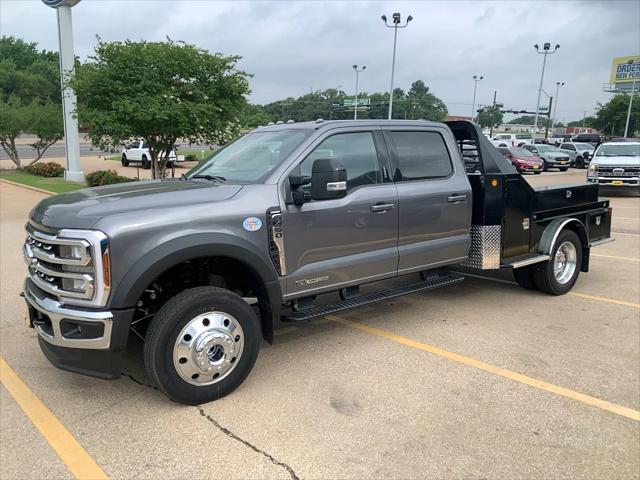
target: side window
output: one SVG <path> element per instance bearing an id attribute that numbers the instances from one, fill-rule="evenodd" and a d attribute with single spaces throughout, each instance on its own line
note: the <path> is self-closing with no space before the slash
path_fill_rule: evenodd
<path id="1" fill-rule="evenodd" d="M 130 149 L 137 149 L 139 145 L 139 143 L 138 141 L 134 141 L 130 143 L 128 147 Z"/>
<path id="2" fill-rule="evenodd" d="M 388 133 L 392 143 L 396 170 L 393 176 L 394 181 L 402 181 L 446 177 L 453 173 L 453 168 L 450 156 L 442 136 L 435 132 L 413 131 L 405 132 L 393 131 Z"/>
<path id="3" fill-rule="evenodd" d="M 147 142 L 143 142 L 141 147 L 142 149 L 146 149 L 148 148 L 148 144 Z"/>
<path id="4" fill-rule="evenodd" d="M 311 176 L 314 161 L 318 159 L 336 159 L 341 161 L 345 167 L 347 174 L 347 187 L 349 191 L 360 186 L 381 183 L 383 182 L 373 137 L 369 131 L 361 133 L 348 133 L 331 136 L 319 144 L 305 159 L 300 165 L 301 175 L 306 176 Z"/>

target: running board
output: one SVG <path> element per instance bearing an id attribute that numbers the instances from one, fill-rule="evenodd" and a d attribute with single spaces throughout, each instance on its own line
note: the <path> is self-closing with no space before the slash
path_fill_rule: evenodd
<path id="1" fill-rule="evenodd" d="M 356 297 L 331 304 L 310 307 L 294 312 L 282 316 L 282 321 L 287 322 L 294 322 L 305 321 L 310 319 L 340 312 L 346 310 L 367 305 L 412 293 L 417 292 L 430 290 L 462 282 L 464 279 L 463 275 L 455 273 L 448 273 L 447 275 L 430 278 L 421 282 L 397 288 L 365 294 Z"/>

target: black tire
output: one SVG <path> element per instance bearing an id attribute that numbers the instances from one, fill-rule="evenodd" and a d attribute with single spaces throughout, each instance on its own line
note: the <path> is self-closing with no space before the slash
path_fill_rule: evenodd
<path id="1" fill-rule="evenodd" d="M 534 279 L 533 272 L 535 266 L 528 266 L 513 270 L 514 277 L 518 284 L 522 287 L 526 289 L 533 290 L 538 290 Z"/>
<path id="2" fill-rule="evenodd" d="M 126 167 L 129 166 L 129 162 L 125 154 L 123 154 L 121 158 L 121 162 L 122 166 Z"/>
<path id="3" fill-rule="evenodd" d="M 197 405 L 216 400 L 234 391 L 248 376 L 254 365 L 260 348 L 261 336 L 260 324 L 252 308 L 239 296 L 225 289 L 214 287 L 197 287 L 179 293 L 162 306 L 151 322 L 146 335 L 144 349 L 144 359 L 147 372 L 156 385 L 171 399 L 181 404 Z M 196 317 L 212 311 L 223 312 L 234 317 L 241 327 L 244 336 L 242 353 L 229 373 L 216 383 L 198 386 L 189 383 L 183 379 L 177 371 L 173 359 L 173 351 L 178 336 L 186 325 Z"/>
<path id="4" fill-rule="evenodd" d="M 543 160 L 543 171 L 548 171 L 548 169 L 547 162 Z"/>
<path id="5" fill-rule="evenodd" d="M 563 230 L 558 236 L 550 256 L 550 260 L 537 265 L 533 272 L 533 278 L 538 289 L 546 293 L 554 295 L 562 295 L 570 291 L 573 287 L 579 275 L 582 263 L 582 244 L 577 234 L 570 230 Z M 556 278 L 554 271 L 554 260 L 558 250 L 565 242 L 569 242 L 573 244 L 576 252 L 576 262 L 575 269 L 570 279 L 564 283 L 560 283 Z"/>
<path id="6" fill-rule="evenodd" d="M 582 169 L 586 167 L 585 166 L 584 159 L 580 156 L 579 155 L 576 159 L 576 164 L 575 162 L 576 168 Z"/>
<path id="7" fill-rule="evenodd" d="M 543 172 L 539 171 L 535 171 L 534 173 L 537 175 L 541 174 Z"/>
<path id="8" fill-rule="evenodd" d="M 144 156 L 143 154 L 141 162 L 143 170 L 144 169 L 149 169 L 150 167 L 150 163 L 147 158 L 145 154 Z"/>
<path id="9" fill-rule="evenodd" d="M 558 169 L 562 172 L 566 172 L 568 169 L 568 167 L 561 167 Z"/>

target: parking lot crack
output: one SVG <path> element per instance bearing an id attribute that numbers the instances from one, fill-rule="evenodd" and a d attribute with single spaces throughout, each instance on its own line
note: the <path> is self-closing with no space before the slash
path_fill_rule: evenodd
<path id="1" fill-rule="evenodd" d="M 234 440 L 238 441 L 269 460 L 272 463 L 286 470 L 293 480 L 300 480 L 294 470 L 287 464 L 276 459 L 271 455 L 255 446 L 249 442 L 241 438 L 219 423 L 204 411 L 202 407 L 198 406 L 197 408 L 201 415 L 214 425 L 219 430 L 227 436 Z"/>
<path id="2" fill-rule="evenodd" d="M 121 375 L 127 377 L 135 383 L 139 385 L 147 387 L 156 390 L 158 390 L 158 388 L 152 385 L 148 384 L 145 383 L 137 379 L 130 374 L 121 371 Z"/>

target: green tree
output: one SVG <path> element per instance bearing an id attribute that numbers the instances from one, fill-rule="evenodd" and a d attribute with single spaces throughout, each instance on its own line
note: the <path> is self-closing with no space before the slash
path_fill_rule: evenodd
<path id="1" fill-rule="evenodd" d="M 447 108 L 443 101 L 431 93 L 429 89 L 421 79 L 413 82 L 409 91 L 404 101 L 403 108 L 404 111 L 402 116 L 396 116 L 394 113 L 394 118 L 420 119 L 436 121 L 442 121 L 448 112 Z"/>
<path id="2" fill-rule="evenodd" d="M 70 85 L 75 88 L 79 99 L 77 113 L 81 122 L 90 126 L 89 136 L 93 144 L 103 148 L 116 146 L 132 138 L 140 138 L 148 142 L 153 179 L 164 175 L 168 154 L 178 138 L 194 143 L 226 143 L 239 133 L 241 112 L 246 106 L 245 96 L 249 93 L 248 74 L 235 68 L 240 57 L 215 54 L 185 43 L 168 40 L 164 42 L 129 41 L 106 43 L 99 39 L 94 54 L 86 63 L 78 67 Z"/>
<path id="3" fill-rule="evenodd" d="M 629 94 L 623 93 L 613 95 L 610 101 L 604 104 L 598 104 L 596 115 L 592 122 L 592 126 L 599 129 L 606 134 L 616 136 L 622 136 L 624 133 L 629 103 L 631 98 Z M 628 132 L 630 136 L 634 136 L 634 134 L 640 127 L 640 99 L 635 96 L 632 106 Z"/>
<path id="4" fill-rule="evenodd" d="M 61 101 L 58 56 L 55 52 L 39 51 L 36 43 L 28 43 L 16 38 L 3 36 L 0 40 L 0 145 L 18 169 L 23 166 L 16 145 L 16 138 L 23 134 L 34 134 L 37 138 L 31 145 L 36 151 L 36 157 L 28 165 L 37 162 L 51 145 L 62 138 L 64 134 Z"/>
<path id="5" fill-rule="evenodd" d="M 595 124 L 596 122 L 596 117 L 592 116 L 588 116 L 583 119 L 577 120 L 572 121 L 567 124 L 567 126 L 572 127 L 585 127 L 596 128 Z"/>
<path id="6" fill-rule="evenodd" d="M 533 115 L 524 115 L 513 119 L 508 122 L 510 124 L 531 125 L 533 125 L 535 120 L 535 116 Z M 541 117 L 539 117 L 540 121 Z"/>
<path id="7" fill-rule="evenodd" d="M 503 114 L 498 107 L 489 106 L 484 108 L 478 113 L 476 121 L 483 128 L 487 128 L 495 127 L 503 123 Z"/>

